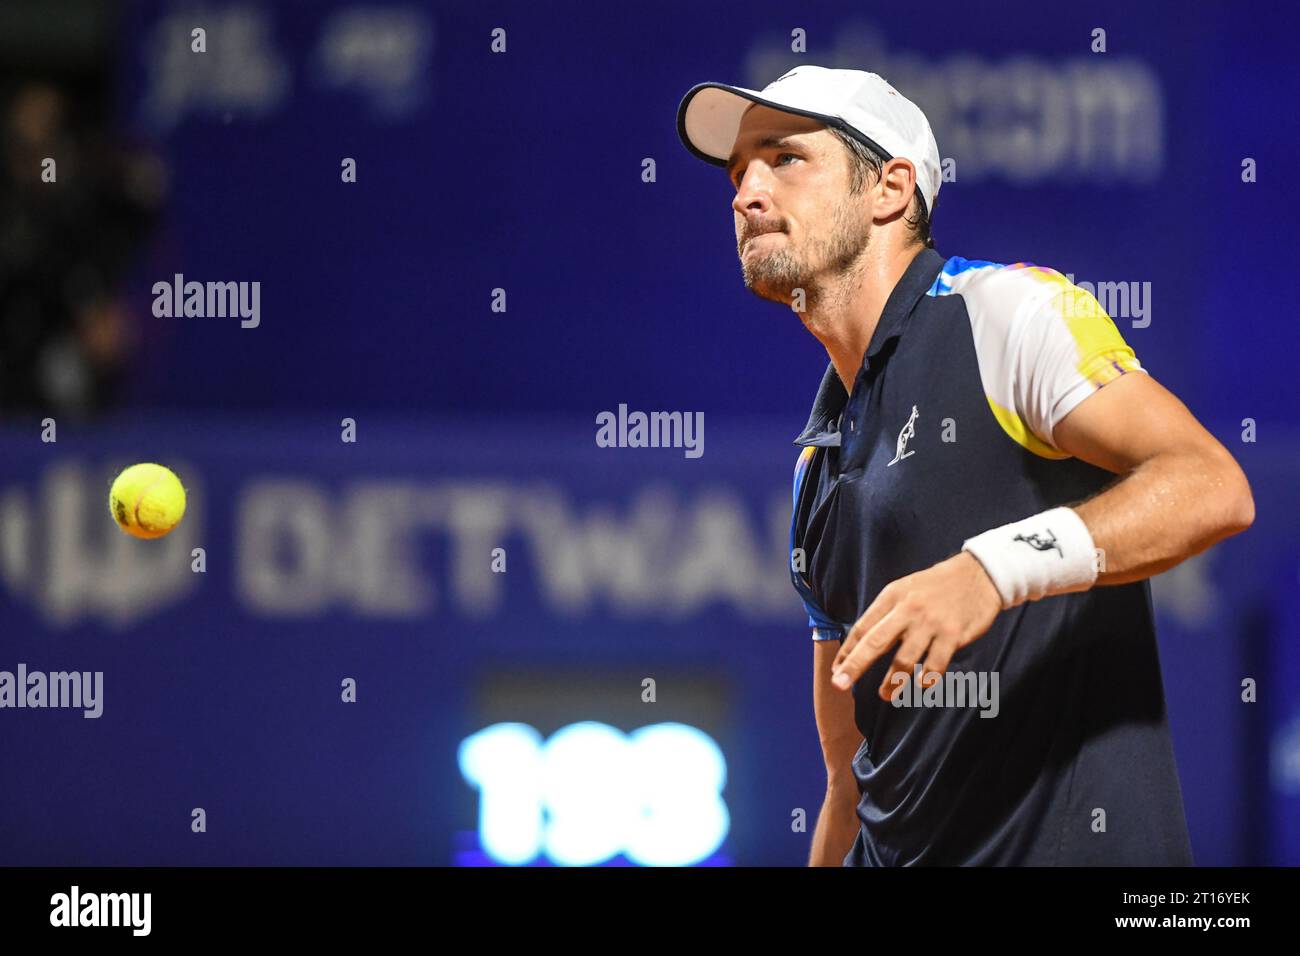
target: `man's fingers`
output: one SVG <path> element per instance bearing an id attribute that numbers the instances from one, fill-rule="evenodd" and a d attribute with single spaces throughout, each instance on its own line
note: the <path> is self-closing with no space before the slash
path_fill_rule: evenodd
<path id="1" fill-rule="evenodd" d="M 894 657 L 890 667 L 878 689 L 879 696 L 888 701 L 894 689 L 902 685 L 902 681 L 895 678 L 896 673 L 904 675 L 904 680 L 912 678 L 914 668 L 925 656 L 932 643 L 934 635 L 924 631 L 915 631 L 909 630 Z"/>
<path id="2" fill-rule="evenodd" d="M 907 623 L 903 614 L 896 609 L 889 612 L 858 641 L 854 649 L 839 666 L 831 683 L 842 689 L 847 689 L 860 678 L 863 673 L 892 646 L 902 633 Z"/>
<path id="3" fill-rule="evenodd" d="M 957 648 L 955 644 L 949 641 L 937 641 L 932 644 L 924 663 L 923 675 L 928 675 L 932 672 L 941 675 L 946 671 Z"/>
<path id="4" fill-rule="evenodd" d="M 893 592 L 887 588 L 882 591 L 853 626 L 844 640 L 832 665 L 832 671 L 839 669 L 861 640 L 894 606 Z"/>

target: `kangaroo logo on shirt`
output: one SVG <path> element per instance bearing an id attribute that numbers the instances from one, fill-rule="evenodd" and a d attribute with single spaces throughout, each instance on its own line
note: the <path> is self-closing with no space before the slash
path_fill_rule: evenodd
<path id="1" fill-rule="evenodd" d="M 1055 535 L 1050 529 L 1046 529 L 1050 539 L 1045 539 L 1034 533 L 1027 535 L 1018 534 L 1014 536 L 1013 540 L 1025 542 L 1038 551 L 1057 550 L 1059 556 L 1063 559 L 1063 553 L 1057 542 Z"/>
<path id="2" fill-rule="evenodd" d="M 887 464 L 890 466 L 915 453 L 905 450 L 907 441 L 915 435 L 914 423 L 918 416 L 917 406 L 913 405 L 910 417 L 898 435 L 895 457 Z"/>

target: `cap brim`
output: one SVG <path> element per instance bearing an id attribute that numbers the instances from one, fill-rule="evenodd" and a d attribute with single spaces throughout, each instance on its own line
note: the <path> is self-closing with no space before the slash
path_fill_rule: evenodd
<path id="1" fill-rule="evenodd" d="M 833 126 L 864 142 L 887 159 L 893 158 L 890 154 L 836 117 L 788 106 L 765 98 L 755 91 L 722 83 L 706 82 L 692 87 L 685 95 L 679 107 L 677 122 L 679 137 L 687 149 L 698 158 L 715 166 L 725 167 L 736 139 L 744 112 L 755 103 L 783 112 L 815 119 L 827 126 Z"/>
<path id="2" fill-rule="evenodd" d="M 744 112 L 755 103 L 783 112 L 815 119 L 827 126 L 832 126 L 865 144 L 887 161 L 894 156 L 860 131 L 839 118 L 778 103 L 765 98 L 755 91 L 722 83 L 706 82 L 692 87 L 685 95 L 679 107 L 677 123 L 679 137 L 687 149 L 698 158 L 712 165 L 725 168 L 729 160 Z M 917 186 L 916 195 L 928 214 L 929 204 Z"/>

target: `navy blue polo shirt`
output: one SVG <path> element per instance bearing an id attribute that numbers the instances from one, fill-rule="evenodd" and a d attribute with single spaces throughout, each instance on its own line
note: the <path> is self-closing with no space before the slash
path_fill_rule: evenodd
<path id="1" fill-rule="evenodd" d="M 1096 299 L 1050 268 L 943 257 L 929 248 L 917 254 L 887 300 L 849 397 L 832 365 L 827 368 L 799 444 L 791 535 L 792 577 L 806 607 L 814 640 L 839 640 L 888 583 L 958 554 L 963 540 L 993 527 L 1093 496 L 1116 476 L 1068 455 L 1053 444 L 1053 427 L 1080 402 L 1121 375 L 1146 373 Z M 999 613 L 987 634 L 953 655 L 949 674 L 996 675 L 996 706 L 895 706 L 876 695 L 894 652 L 887 653 L 854 685 L 855 720 L 864 739 L 852 763 L 859 790 L 860 831 L 844 865 L 1189 865 L 1193 863 L 1166 713 L 1149 585 L 1147 580 L 1036 600 Z"/>

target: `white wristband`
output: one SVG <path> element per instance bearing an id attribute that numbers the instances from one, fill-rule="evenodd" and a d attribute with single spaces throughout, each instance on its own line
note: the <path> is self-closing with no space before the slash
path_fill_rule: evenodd
<path id="1" fill-rule="evenodd" d="M 1103 569 L 1102 553 L 1096 549 L 1088 528 L 1075 511 L 1068 507 L 1057 507 L 1028 518 L 986 531 L 963 542 L 962 550 L 971 552 L 979 561 L 1000 593 L 1004 610 L 1049 595 L 1087 590 L 1095 583 L 1099 570 Z"/>

